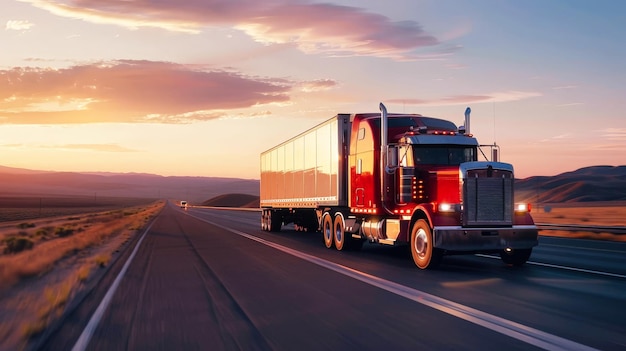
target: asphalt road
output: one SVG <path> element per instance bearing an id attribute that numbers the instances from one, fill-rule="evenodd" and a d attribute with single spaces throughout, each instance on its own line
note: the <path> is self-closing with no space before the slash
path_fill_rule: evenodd
<path id="1" fill-rule="evenodd" d="M 193 209 L 184 210 L 169 203 L 149 229 L 132 244 L 138 244 L 134 253 L 132 245 L 102 281 L 38 348 L 48 350 L 293 350 L 526 350 L 540 349 L 561 350 L 626 350 L 626 244 L 542 237 L 528 264 L 517 268 L 504 265 L 498 258 L 482 255 L 446 256 L 440 268 L 432 271 L 421 271 L 413 265 L 407 249 L 365 244 L 361 252 L 341 252 L 325 249 L 320 234 L 302 233 L 287 229 L 275 234 L 260 231 L 260 212 Z"/>

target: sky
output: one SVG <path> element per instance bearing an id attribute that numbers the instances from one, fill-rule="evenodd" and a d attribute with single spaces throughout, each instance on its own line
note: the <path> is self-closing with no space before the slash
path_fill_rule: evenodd
<path id="1" fill-rule="evenodd" d="M 340 113 L 379 112 L 378 105 L 383 101 L 389 112 L 416 113 L 446 119 L 461 125 L 466 106 L 472 109 L 471 131 L 482 144 L 497 143 L 501 149 L 501 161 L 514 164 L 516 178 L 562 173 L 593 165 L 626 165 L 626 46 L 623 37 L 626 32 L 626 1 L 601 0 L 388 0 L 326 0 L 322 2 L 301 0 L 2 0 L 0 10 L 0 88 L 0 162 L 2 166 L 55 171 L 152 173 L 167 176 L 203 176 L 259 179 L 259 153 Z"/>

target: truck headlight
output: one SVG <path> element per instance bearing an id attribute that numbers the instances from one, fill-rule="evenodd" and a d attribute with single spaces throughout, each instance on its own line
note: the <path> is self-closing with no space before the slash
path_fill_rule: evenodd
<path id="1" fill-rule="evenodd" d="M 519 203 L 515 204 L 515 212 L 525 213 L 526 212 L 531 212 L 531 204 L 529 203 Z"/>
<path id="2" fill-rule="evenodd" d="M 439 203 L 437 207 L 438 212 L 448 212 L 448 213 L 452 212 L 456 212 L 458 207 L 458 204 L 443 203 Z"/>

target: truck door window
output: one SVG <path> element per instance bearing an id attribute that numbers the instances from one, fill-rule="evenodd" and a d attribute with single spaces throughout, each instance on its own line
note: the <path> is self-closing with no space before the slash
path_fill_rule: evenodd
<path id="1" fill-rule="evenodd" d="M 408 146 L 404 145 L 405 146 L 399 146 L 398 148 L 399 166 L 402 167 L 413 167 L 414 165 L 412 161 L 411 155 L 409 151 L 412 149 Z"/>
<path id="2" fill-rule="evenodd" d="M 365 128 L 360 128 L 358 132 L 357 139 L 358 140 L 363 140 L 365 137 Z"/>

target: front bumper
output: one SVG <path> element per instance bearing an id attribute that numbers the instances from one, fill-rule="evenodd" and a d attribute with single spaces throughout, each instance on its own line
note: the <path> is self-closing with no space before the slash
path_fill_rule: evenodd
<path id="1" fill-rule="evenodd" d="M 449 251 L 471 251 L 475 252 L 498 251 L 506 248 L 517 249 L 527 249 L 538 245 L 538 228 L 534 225 L 521 225 L 503 228 L 470 228 L 458 226 L 436 226 L 433 231 L 434 247 Z"/>

